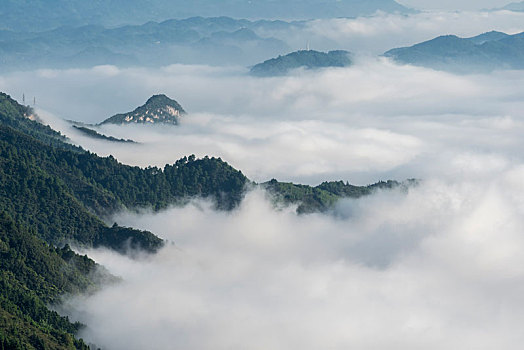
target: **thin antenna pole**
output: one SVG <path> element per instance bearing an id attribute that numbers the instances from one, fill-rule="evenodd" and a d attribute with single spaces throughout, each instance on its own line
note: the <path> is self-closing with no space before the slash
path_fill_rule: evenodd
<path id="1" fill-rule="evenodd" d="M 25 106 L 25 92 L 23 95 L 22 101 L 23 99 L 23 103 Z"/>
<path id="2" fill-rule="evenodd" d="M 36 106 L 36 97 L 34 97 L 33 105 Z"/>

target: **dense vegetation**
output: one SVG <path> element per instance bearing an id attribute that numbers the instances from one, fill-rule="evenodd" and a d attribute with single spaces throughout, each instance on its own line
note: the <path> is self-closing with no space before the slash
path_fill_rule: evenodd
<path id="1" fill-rule="evenodd" d="M 130 237 L 132 247 L 140 242 L 149 244 L 144 249 L 153 251 L 161 247 L 161 241 L 148 232 L 129 229 L 123 230 L 117 227 L 107 227 L 99 218 L 125 208 L 131 209 L 151 207 L 157 211 L 171 204 L 184 201 L 195 196 L 213 198 L 220 209 L 231 209 L 240 202 L 247 179 L 241 172 L 234 169 L 220 159 L 212 158 L 197 159 L 193 156 L 183 158 L 172 165 L 166 165 L 164 169 L 153 167 L 145 169 L 123 165 L 112 157 L 102 158 L 78 148 L 71 149 L 67 146 L 55 147 L 54 142 L 63 142 L 59 134 L 37 134 L 33 137 L 0 123 L 0 209 L 7 212 L 20 223 L 35 228 L 40 237 L 53 244 L 62 244 L 69 240 L 88 245 L 99 245 L 103 243 L 118 250 Z M 17 118 L 28 128 L 33 125 L 36 130 L 42 126 L 38 123 L 27 119 L 22 113 Z M 3 105 L 12 105 L 11 109 L 20 105 L 6 96 Z M 115 237 L 111 242 L 106 239 L 110 236 Z"/>
<path id="2" fill-rule="evenodd" d="M 86 256 L 76 255 L 67 245 L 62 248 L 51 247 L 38 238 L 34 231 L 30 231 L 19 225 L 3 211 L 0 215 L 0 348 L 8 349 L 87 349 L 86 345 L 72 336 L 81 328 L 80 324 L 71 322 L 46 306 L 58 302 L 58 297 L 64 293 L 74 293 L 83 292 L 95 286 L 89 276 L 95 273 L 95 263 Z"/>
<path id="3" fill-rule="evenodd" d="M 127 143 L 136 143 L 136 142 L 130 139 L 119 139 L 112 136 L 108 136 L 100 133 L 95 130 L 88 128 L 83 126 L 73 125 L 74 128 L 88 136 L 92 138 L 99 139 L 112 142 Z"/>
<path id="4" fill-rule="evenodd" d="M 144 208 L 160 210 L 195 197 L 203 197 L 212 200 L 218 210 L 232 210 L 241 202 L 246 186 L 251 183 L 241 172 L 233 168 L 219 158 L 196 159 L 194 155 L 186 157 L 162 168 L 152 167 L 142 168 L 123 165 L 111 156 L 103 158 L 68 143 L 62 135 L 27 117 L 33 113 L 30 108 L 22 106 L 5 94 L 0 94 L 0 349 L 87 349 L 86 345 L 74 336 L 83 325 L 71 322 L 48 308 L 63 294 L 85 292 L 95 288 L 94 276 L 99 273 L 95 263 L 86 256 L 79 256 L 70 249 L 68 243 L 87 246 L 104 246 L 124 253 L 133 248 L 155 253 L 164 242 L 152 233 L 113 224 L 109 227 L 102 219 L 122 209 L 133 210 Z M 288 204 L 297 204 L 299 213 L 323 212 L 331 208 L 339 198 L 367 195 L 377 188 L 392 188 L 402 184 L 390 181 L 364 187 L 353 186 L 342 182 L 326 182 L 316 187 L 283 183 L 273 180 L 263 184 L 277 201 Z"/>
<path id="5" fill-rule="evenodd" d="M 317 212 L 324 212 L 330 210 L 340 198 L 358 198 L 370 194 L 379 189 L 390 189 L 398 187 L 406 187 L 415 184 L 416 180 L 410 180 L 401 183 L 396 181 L 379 182 L 368 186 L 355 186 L 343 181 L 324 182 L 316 187 L 279 182 L 274 179 L 261 185 L 276 197 L 274 198 L 278 201 L 287 204 L 297 204 L 297 213 L 302 214 Z"/>
<path id="6" fill-rule="evenodd" d="M 246 179 L 242 174 L 219 159 L 186 157 L 163 169 L 130 167 L 119 163 L 112 157 L 102 158 L 66 143 L 64 136 L 26 117 L 33 112 L 27 107 L 21 106 L 5 94 L 1 94 L 0 107 L 0 349 L 86 349 L 86 345 L 73 336 L 81 326 L 70 322 L 47 307 L 57 301 L 61 294 L 84 292 L 94 287 L 91 277 L 95 270 L 95 263 L 85 256 L 81 257 L 70 250 L 67 242 L 89 246 L 104 246 L 123 252 L 129 249 L 143 249 L 154 253 L 164 242 L 150 232 L 114 225 L 108 226 L 101 220 L 102 216 L 124 208 L 152 207 L 157 210 L 177 202 L 184 201 L 193 196 L 213 197 L 220 209 L 231 209 L 240 202 Z"/>
<path id="7" fill-rule="evenodd" d="M 265 61 L 252 67 L 250 71 L 251 74 L 257 76 L 277 76 L 287 74 L 290 70 L 302 67 L 309 69 L 332 67 L 343 67 L 351 65 L 350 53 L 342 50 L 330 51 L 326 53 L 313 50 L 300 50 L 286 55 L 271 59 Z"/>
<path id="8" fill-rule="evenodd" d="M 66 142 L 67 140 L 64 136 L 47 126 L 29 119 L 30 116 L 35 116 L 34 111 L 30 107 L 19 104 L 6 94 L 0 92 L 0 125 L 4 126 L 8 126 L 18 131 L 34 138 L 45 144 L 74 151 L 80 151 L 80 149 Z"/>
<path id="9" fill-rule="evenodd" d="M 105 225 L 93 212 L 89 205 L 101 211 L 104 205 L 115 210 L 120 206 L 115 196 L 100 186 L 95 185 L 76 171 L 68 162 L 78 162 L 84 154 L 45 145 L 31 137 L 17 132 L 11 128 L 0 125 L 0 210 L 4 211 L 14 218 L 17 222 L 34 229 L 41 238 L 50 243 L 59 245 L 71 240 L 84 245 L 100 245 L 102 238 L 102 234 L 106 229 Z M 137 240 L 150 241 L 141 237 L 153 235 L 151 233 L 134 230 L 107 245 L 119 250 L 132 233 Z M 152 251 L 161 246 L 161 240 L 155 239 L 153 245 L 143 247 Z"/>

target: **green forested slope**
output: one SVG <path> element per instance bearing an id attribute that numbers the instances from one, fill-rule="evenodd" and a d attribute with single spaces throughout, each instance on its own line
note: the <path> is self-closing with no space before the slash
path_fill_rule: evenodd
<path id="1" fill-rule="evenodd" d="M 61 249 L 50 246 L 38 238 L 36 234 L 19 225 L 5 213 L 0 213 L 0 343 L 2 349 L 85 349 L 86 345 L 72 336 L 82 326 L 77 323 L 72 323 L 67 319 L 48 309 L 47 305 L 55 303 L 63 293 L 77 293 L 95 287 L 90 277 L 95 271 L 95 263 L 86 256 L 78 256 L 66 246 Z"/>
<path id="2" fill-rule="evenodd" d="M 84 292 L 95 287 L 92 277 L 97 265 L 86 256 L 79 256 L 69 249 L 68 242 L 86 246 L 103 246 L 124 252 L 129 248 L 156 252 L 164 242 L 152 233 L 114 225 L 108 226 L 102 219 L 122 209 L 135 210 L 140 208 L 163 209 L 173 204 L 185 203 L 189 198 L 202 197 L 212 200 L 219 210 L 233 210 L 241 201 L 247 185 L 251 183 L 243 174 L 218 158 L 197 159 L 193 156 L 183 158 L 163 168 L 149 167 L 144 169 L 121 164 L 111 156 L 103 158 L 67 143 L 63 136 L 51 129 L 27 118 L 32 112 L 29 107 L 22 106 L 8 96 L 0 93 L 0 349 L 86 349 L 85 343 L 73 337 L 82 325 L 72 323 L 47 307 L 58 301 L 61 294 Z M 322 212 L 328 210 L 342 197 L 358 197 L 369 194 L 376 188 L 389 188 L 399 186 L 396 182 L 379 183 L 371 186 L 360 187 L 341 182 L 327 182 L 315 187 L 272 181 L 262 185 L 280 202 L 297 204 L 299 213 Z"/>
<path id="3" fill-rule="evenodd" d="M 108 226 L 101 220 L 102 214 L 109 214 L 124 208 L 152 207 L 157 210 L 193 196 L 214 197 L 219 208 L 230 209 L 240 202 L 246 178 L 242 174 L 219 159 L 207 158 L 197 160 L 193 155 L 163 169 L 130 167 L 119 163 L 112 157 L 102 158 L 66 143 L 63 136 L 49 128 L 27 118 L 32 112 L 29 108 L 20 105 L 5 94 L 0 94 L 0 349 L 86 349 L 85 344 L 73 336 L 82 325 L 72 323 L 49 309 L 48 305 L 55 303 L 62 294 L 84 292 L 94 287 L 91 277 L 95 269 L 95 263 L 88 258 L 77 255 L 64 243 L 71 242 L 87 246 L 103 246 L 122 251 L 131 248 L 154 252 L 164 243 L 152 233 L 114 225 Z"/>
<path id="4" fill-rule="evenodd" d="M 19 104 L 8 95 L 4 93 L 0 92 L 0 125 L 5 126 L 9 126 L 18 131 L 34 138 L 46 144 L 75 151 L 80 151 L 79 148 L 65 142 L 67 140 L 63 135 L 47 126 L 29 119 L 28 116 L 34 116 L 34 111 L 30 107 Z"/>
<path id="5" fill-rule="evenodd" d="M 247 180 L 241 172 L 234 169 L 220 159 L 212 158 L 196 159 L 192 155 L 162 169 L 152 167 L 144 169 L 121 164 L 112 157 L 103 158 L 79 148 L 70 148 L 58 133 L 26 118 L 27 110 L 6 96 L 0 103 L 0 121 L 9 121 L 0 125 L 0 210 L 4 210 L 18 222 L 33 228 L 41 238 L 50 243 L 59 244 L 70 241 L 88 245 L 104 245 L 119 249 L 124 243 L 154 251 L 161 245 L 161 241 L 148 232 L 106 226 L 99 218 L 125 208 L 133 209 L 143 207 L 149 207 L 158 210 L 195 196 L 213 198 L 220 209 L 230 209 L 239 203 Z"/>
<path id="6" fill-rule="evenodd" d="M 298 214 L 304 214 L 316 212 L 324 212 L 333 208 L 337 201 L 343 198 L 357 198 L 371 194 L 375 191 L 381 189 L 390 189 L 398 187 L 405 187 L 415 184 L 417 180 L 408 180 L 402 183 L 395 181 L 380 182 L 366 186 L 356 186 L 340 181 L 325 182 L 315 187 L 304 185 L 289 183 L 279 182 L 274 179 L 261 185 L 276 197 L 276 200 L 288 204 L 294 204 L 298 205 L 297 210 Z"/>

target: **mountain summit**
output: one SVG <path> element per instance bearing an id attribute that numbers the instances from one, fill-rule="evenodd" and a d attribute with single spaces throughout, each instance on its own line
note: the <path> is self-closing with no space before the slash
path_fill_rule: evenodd
<path id="1" fill-rule="evenodd" d="M 163 94 L 151 96 L 145 104 L 128 113 L 114 115 L 99 124 L 149 124 L 178 124 L 180 117 L 186 114 L 185 111 L 179 103 Z"/>
<path id="2" fill-rule="evenodd" d="M 345 67 L 352 64 L 349 51 L 340 50 L 330 51 L 326 53 L 313 50 L 299 50 L 283 56 L 267 60 L 252 67 L 250 71 L 251 75 L 263 77 L 266 76 L 276 76 L 285 75 L 290 71 L 302 67 L 308 69 L 314 69 L 332 67 Z"/>
<path id="3" fill-rule="evenodd" d="M 484 72 L 506 69 L 524 69 L 524 32 L 511 35 L 500 32 L 493 31 L 469 38 L 461 38 L 454 35 L 441 36 L 428 41 L 417 44 L 410 47 L 398 48 L 387 51 L 384 55 L 400 63 L 408 64 L 461 73 Z"/>

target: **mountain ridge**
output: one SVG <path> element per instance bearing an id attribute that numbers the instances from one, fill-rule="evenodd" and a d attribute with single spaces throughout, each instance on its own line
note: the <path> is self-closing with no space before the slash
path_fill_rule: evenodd
<path id="1" fill-rule="evenodd" d="M 281 56 L 267 60 L 254 66 L 250 70 L 250 74 L 256 76 L 264 77 L 265 76 L 274 76 L 285 75 L 294 69 L 300 68 L 313 69 L 333 67 L 345 67 L 351 65 L 352 63 L 350 56 L 350 52 L 343 50 L 335 50 L 327 52 L 323 52 L 307 49 L 309 50 L 300 50 Z"/>
<path id="2" fill-rule="evenodd" d="M 176 125 L 180 123 L 180 118 L 187 114 L 181 105 L 177 101 L 170 98 L 163 94 L 158 94 L 150 97 L 145 104 L 138 107 L 131 112 L 117 114 L 101 122 L 97 125 L 112 124 L 171 124 Z"/>
<path id="3" fill-rule="evenodd" d="M 51 30 L 22 32 L 0 30 L 0 67 L 1 71 L 24 70 L 42 68 L 69 68 L 90 67 L 94 65 L 143 66 L 169 65 L 174 63 L 197 64 L 249 64 L 268 54 L 276 54 L 289 49 L 288 45 L 275 37 L 257 33 L 264 33 L 276 29 L 300 27 L 304 23 L 261 20 L 253 21 L 223 17 L 192 17 L 183 19 L 171 19 L 159 22 L 150 21 L 146 23 L 120 26 L 83 25 L 77 24 L 59 27 Z"/>
<path id="4" fill-rule="evenodd" d="M 407 47 L 398 48 L 387 51 L 384 55 L 399 63 L 415 65 L 461 73 L 484 72 L 500 69 L 524 69 L 524 32 L 511 35 L 500 32 L 493 31 L 467 38 L 461 38 L 455 35 L 444 35 Z"/>
<path id="5" fill-rule="evenodd" d="M 408 13 L 413 11 L 393 0 L 283 0 L 279 1 L 261 0 L 256 1 L 236 0 L 196 0 L 189 2 L 181 0 L 109 0 L 96 2 L 77 0 L 38 0 L 28 1 L 4 0 L 0 11 L 3 21 L 1 29 L 16 30 L 29 27 L 31 31 L 40 30 L 47 30 L 66 25 L 124 25 L 166 20 L 173 18 L 184 18 L 196 16 L 214 17 L 221 16 L 256 19 L 264 18 L 273 19 L 301 19 L 339 17 L 354 17 L 372 15 L 378 11 Z"/>
<path id="6" fill-rule="evenodd" d="M 218 210 L 230 211 L 238 207 L 247 189 L 256 184 L 221 159 L 205 157 L 197 160 L 192 154 L 162 168 L 155 167 L 141 168 L 122 164 L 112 157 L 100 157 L 81 148 L 70 145 L 64 136 L 28 117 L 29 108 L 20 104 L 4 93 L 0 93 L 0 347 L 7 349 L 47 349 L 88 350 L 89 346 L 75 336 L 84 325 L 72 322 L 49 308 L 65 293 L 83 293 L 97 288 L 99 266 L 87 256 L 80 256 L 71 250 L 68 243 L 86 247 L 105 247 L 123 254 L 136 250 L 154 253 L 166 243 L 151 232 L 120 226 L 115 222 L 111 227 L 101 219 L 124 209 L 132 211 L 147 209 L 157 212 L 170 206 L 184 204 L 194 197 L 208 198 Z M 399 187 L 402 183 L 386 182 L 368 186 L 355 186 L 341 182 L 327 182 L 315 187 L 285 183 L 273 180 L 263 185 L 278 203 L 297 205 L 297 212 L 304 214 L 331 210 L 340 198 L 359 198 L 376 190 Z"/>

